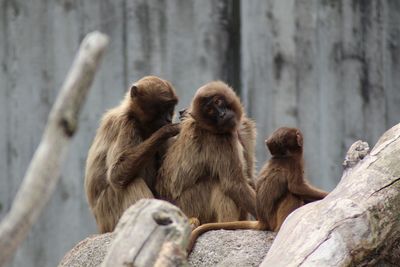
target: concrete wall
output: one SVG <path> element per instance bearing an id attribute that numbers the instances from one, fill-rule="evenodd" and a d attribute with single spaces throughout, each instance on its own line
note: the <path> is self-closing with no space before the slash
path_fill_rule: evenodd
<path id="1" fill-rule="evenodd" d="M 317 185 L 331 190 L 337 183 L 341 173 L 341 164 L 348 147 L 356 140 L 361 138 L 373 144 L 386 129 L 399 122 L 400 108 L 400 1 L 354 1 L 303 0 L 267 1 L 255 1 L 242 1 L 241 7 L 242 37 L 242 60 L 241 71 L 243 95 L 250 115 L 256 119 L 259 132 L 258 140 L 261 145 L 264 137 L 277 127 L 284 125 L 295 125 L 301 128 L 305 136 L 305 152 L 310 179 Z M 260 163 L 265 160 L 266 150 L 259 144 L 257 152 Z"/>
<path id="2" fill-rule="evenodd" d="M 253 0 L 249 1 L 227 0 L 134 0 L 56 0 L 0 0 L 0 220 L 7 213 L 30 160 L 39 142 L 50 109 L 82 38 L 88 31 L 99 30 L 111 36 L 111 43 L 81 116 L 79 131 L 73 142 L 56 191 L 45 211 L 18 252 L 10 266 L 55 266 L 68 249 L 78 241 L 96 231 L 94 221 L 88 209 L 83 190 L 83 177 L 86 154 L 102 113 L 119 102 L 129 84 L 144 75 L 155 74 L 172 81 L 180 97 L 179 107 L 187 106 L 196 88 L 213 79 L 227 80 L 240 93 L 250 116 L 256 120 L 258 127 L 258 167 L 268 158 L 262 140 L 276 128 L 283 125 L 298 126 L 304 131 L 307 165 L 310 178 L 315 184 L 326 189 L 332 189 L 340 177 L 342 160 L 348 145 L 361 138 L 374 143 L 383 131 L 398 122 L 400 111 L 400 2 L 393 0 L 336 1 L 322 0 Z"/>

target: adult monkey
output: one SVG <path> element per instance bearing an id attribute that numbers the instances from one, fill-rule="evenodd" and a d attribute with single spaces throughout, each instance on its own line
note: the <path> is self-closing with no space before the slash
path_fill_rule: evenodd
<path id="1" fill-rule="evenodd" d="M 223 222 L 241 219 L 242 210 L 255 215 L 255 190 L 248 184 L 249 179 L 243 150 L 238 133 L 243 114 L 243 109 L 239 99 L 231 88 L 222 82 L 216 81 L 204 85 L 196 92 L 187 115 L 181 122 L 181 131 L 174 143 L 168 149 L 157 179 L 157 191 L 165 198 L 176 204 L 190 218 L 198 218 L 201 223 L 214 222 Z"/>
<path id="2" fill-rule="evenodd" d="M 256 132 L 256 125 L 254 121 L 249 118 L 243 113 L 240 125 L 237 132 L 239 141 L 243 148 L 243 155 L 246 162 L 245 166 L 246 176 L 248 180 L 249 185 L 255 190 L 254 176 L 256 159 L 255 158 Z M 187 108 L 185 108 L 179 111 L 179 117 L 180 121 L 182 121 L 189 116 L 189 112 Z M 240 217 L 244 220 L 247 216 L 247 213 L 243 211 L 243 216 Z"/>
<path id="3" fill-rule="evenodd" d="M 140 199 L 154 197 L 154 184 L 158 169 L 161 164 L 160 160 L 165 150 L 165 143 L 171 137 L 179 133 L 179 125 L 171 123 L 174 110 L 178 100 L 172 85 L 167 81 L 155 76 L 146 76 L 133 84 L 120 105 L 106 112 L 103 117 L 89 152 L 86 164 L 85 188 L 90 208 L 95 217 L 99 231 L 103 233 L 113 231 L 123 211 Z"/>
<path id="4" fill-rule="evenodd" d="M 272 157 L 263 167 L 260 172 L 256 187 L 257 200 L 256 205 L 258 221 L 239 221 L 223 223 L 212 223 L 202 225 L 194 230 L 191 235 L 188 251 L 191 251 L 197 238 L 206 231 L 222 229 L 230 230 L 243 229 L 250 229 L 278 231 L 287 216 L 296 209 L 307 203 L 322 199 L 329 193 L 318 189 L 309 185 L 304 176 L 303 141 L 303 136 L 300 130 L 295 128 L 280 127 L 266 140 L 266 144 L 271 153 Z"/>

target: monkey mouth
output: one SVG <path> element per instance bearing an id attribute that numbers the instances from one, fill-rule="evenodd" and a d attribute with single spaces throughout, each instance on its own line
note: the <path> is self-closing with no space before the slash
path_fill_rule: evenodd
<path id="1" fill-rule="evenodd" d="M 151 123 L 152 127 L 150 128 L 152 128 L 152 132 L 154 132 L 158 130 L 159 129 L 164 126 L 172 123 L 172 122 L 170 119 L 169 121 L 164 119 L 162 120 L 158 120 L 154 121 Z"/>
<path id="2" fill-rule="evenodd" d="M 220 121 L 217 126 L 220 132 L 232 132 L 236 127 L 236 123 L 234 119 L 225 119 L 227 120 Z"/>

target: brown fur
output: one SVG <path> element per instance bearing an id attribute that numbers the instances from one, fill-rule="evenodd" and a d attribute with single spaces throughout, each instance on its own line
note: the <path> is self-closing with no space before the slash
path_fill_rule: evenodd
<path id="1" fill-rule="evenodd" d="M 86 165 L 85 188 L 90 208 L 94 215 L 99 229 L 101 233 L 113 231 L 124 210 L 141 198 L 154 198 L 154 185 L 165 143 L 168 139 L 179 132 L 179 127 L 170 121 L 177 99 L 174 89 L 170 83 L 155 76 L 147 76 L 136 82 L 131 88 L 120 105 L 107 112 L 103 117 L 89 152 Z"/>
<path id="2" fill-rule="evenodd" d="M 246 162 L 245 169 L 246 167 L 247 178 L 249 179 L 249 183 L 255 190 L 254 176 L 255 178 L 255 161 L 256 163 L 255 155 L 256 133 L 256 129 L 255 122 L 244 115 L 238 132 L 239 136 L 239 140 L 243 147 L 244 158 Z"/>
<path id="3" fill-rule="evenodd" d="M 245 171 L 247 175 L 249 185 L 255 190 L 254 176 L 256 159 L 255 158 L 256 131 L 256 126 L 254 121 L 250 119 L 244 114 L 243 114 L 238 132 L 238 136 L 241 147 L 242 145 L 243 155 L 246 162 L 245 166 Z M 179 111 L 179 119 L 182 121 L 189 116 L 188 112 L 190 111 L 186 108 Z"/>
<path id="4" fill-rule="evenodd" d="M 263 167 L 257 180 L 256 191 L 256 208 L 258 221 L 241 221 L 222 223 L 215 223 L 205 224 L 195 229 L 192 233 L 188 250 L 191 251 L 197 238 L 203 233 L 210 230 L 224 229 L 228 230 L 245 229 L 267 230 L 278 231 L 286 217 L 293 211 L 306 203 L 324 198 L 328 193 L 315 188 L 308 184 L 304 176 L 303 147 L 303 136 L 299 129 L 283 127 L 278 129 L 266 140 L 266 144 L 271 153 L 272 157 Z"/>
<path id="5" fill-rule="evenodd" d="M 242 210 L 255 214 L 255 192 L 248 183 L 250 170 L 248 170 L 243 146 L 239 140 L 238 133 L 243 117 L 243 109 L 238 98 L 232 89 L 222 82 L 212 82 L 205 85 L 198 90 L 193 100 L 187 116 L 182 122 L 181 131 L 173 145 L 168 149 L 161 169 L 157 187 L 162 196 L 174 203 L 183 210 L 188 217 L 194 217 L 199 219 L 201 223 L 212 222 L 221 222 L 241 219 Z M 207 113 L 208 101 L 223 98 L 226 105 L 226 114 L 221 121 L 217 120 L 218 115 L 211 115 Z M 253 134 L 254 128 L 249 127 L 248 132 Z M 249 120 L 248 124 L 254 126 Z M 247 152 L 252 153 L 253 149 Z"/>

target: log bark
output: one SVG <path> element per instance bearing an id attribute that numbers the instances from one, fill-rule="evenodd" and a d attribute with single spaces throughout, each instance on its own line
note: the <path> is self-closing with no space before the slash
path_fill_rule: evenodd
<path id="1" fill-rule="evenodd" d="M 152 199 L 142 199 L 125 211 L 118 224 L 114 232 L 115 237 L 102 264 L 103 267 L 114 267 L 133 266 L 137 267 L 154 266 L 187 266 L 187 259 L 186 249 L 190 232 L 189 224 L 185 215 L 176 206 L 164 201 Z"/>
<path id="2" fill-rule="evenodd" d="M 397 251 L 400 238 L 400 166 L 399 162 L 400 148 L 400 123 L 384 134 L 369 154 L 365 153 L 369 148 L 364 142 L 358 142 L 353 145 L 348 153 L 344 165 L 351 168 L 345 169 L 339 185 L 323 200 L 306 205 L 292 213 L 285 221 L 261 266 L 335 266 L 374 265 L 389 254 Z M 393 256 L 392 260 L 400 260 Z M 354 160 L 358 157 L 361 161 Z"/>
<path id="3" fill-rule="evenodd" d="M 41 141 L 26 172 L 25 176 L 16 196 L 10 211 L 2 221 L 0 227 L 0 266 L 4 265 L 12 256 L 15 252 L 19 245 L 26 237 L 30 228 L 34 224 L 53 192 L 59 178 L 60 168 L 66 155 L 67 150 L 66 148 L 77 129 L 78 123 L 78 116 L 96 72 L 105 49 L 108 43 L 108 37 L 98 32 L 95 32 L 90 34 L 83 40 L 78 53 L 53 107 L 49 115 L 48 121 Z"/>

